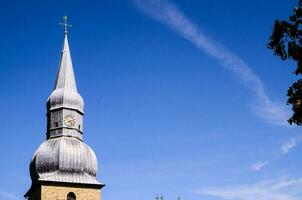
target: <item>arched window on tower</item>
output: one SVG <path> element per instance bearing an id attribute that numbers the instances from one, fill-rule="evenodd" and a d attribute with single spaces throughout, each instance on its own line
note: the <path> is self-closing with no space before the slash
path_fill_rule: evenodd
<path id="1" fill-rule="evenodd" d="M 69 192 L 67 196 L 67 200 L 76 200 L 76 196 L 73 192 Z"/>

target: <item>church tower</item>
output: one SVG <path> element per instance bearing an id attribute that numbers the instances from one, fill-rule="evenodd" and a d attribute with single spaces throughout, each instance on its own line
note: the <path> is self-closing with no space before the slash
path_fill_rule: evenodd
<path id="1" fill-rule="evenodd" d="M 35 152 L 30 164 L 30 173 L 32 184 L 29 190 L 24 196 L 30 200 L 100 200 L 101 193 L 101 189 L 104 185 L 96 180 L 96 175 L 98 171 L 97 159 L 95 153 L 88 145 L 84 143 L 83 136 L 83 116 L 84 102 L 77 90 L 70 52 L 68 43 L 67 22 L 67 18 L 65 15 L 63 25 L 65 26 L 64 41 L 60 59 L 59 68 L 54 88 L 47 101 L 47 128 L 46 139 Z"/>

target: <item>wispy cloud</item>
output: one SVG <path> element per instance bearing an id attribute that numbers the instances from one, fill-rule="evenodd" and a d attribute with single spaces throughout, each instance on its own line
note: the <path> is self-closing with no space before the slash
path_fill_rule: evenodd
<path id="1" fill-rule="evenodd" d="M 276 160 L 285 155 L 286 155 L 296 147 L 300 144 L 301 144 L 302 140 L 302 135 L 297 135 L 299 136 L 294 137 L 283 143 L 280 147 L 280 151 L 271 158 L 264 161 L 258 161 L 251 166 L 253 167 L 251 167 L 253 171 L 260 171 L 265 167 L 275 160 Z"/>
<path id="2" fill-rule="evenodd" d="M 252 169 L 255 171 L 259 171 L 271 162 L 268 161 L 260 161 L 256 162 L 254 165 L 253 163 Z"/>
<path id="3" fill-rule="evenodd" d="M 15 195 L 11 193 L 1 190 L 0 191 L 0 197 L 2 196 L 4 199 L 9 200 L 20 200 L 20 198 L 19 198 Z M 3 198 L 0 198 L 1 199 Z"/>
<path id="4" fill-rule="evenodd" d="M 302 137 L 300 134 L 300 136 L 293 138 L 292 138 L 288 141 L 283 144 L 282 144 L 281 148 L 282 154 L 287 154 L 294 148 L 299 144 L 302 142 Z"/>
<path id="5" fill-rule="evenodd" d="M 201 189 L 195 190 L 195 194 L 196 193 L 203 195 L 217 197 L 221 198 L 225 200 L 256 200 L 254 199 L 261 200 L 300 200 L 302 197 L 301 189 L 302 185 L 302 179 L 298 178 L 294 179 L 294 178 L 288 179 L 290 178 L 279 178 L 277 179 L 262 181 L 246 185 L 242 185 L 226 187 L 221 187 Z"/>
<path id="6" fill-rule="evenodd" d="M 263 82 L 241 58 L 223 46 L 204 34 L 197 25 L 193 24 L 175 5 L 167 0 L 132 0 L 138 9 L 155 19 L 167 25 L 178 34 L 189 41 L 205 53 L 219 62 L 222 66 L 231 71 L 244 83 L 246 87 L 256 95 L 257 99 L 257 103 L 253 106 L 253 110 L 258 115 L 271 123 L 286 125 L 289 114 L 286 108 L 272 101 L 265 92 Z"/>

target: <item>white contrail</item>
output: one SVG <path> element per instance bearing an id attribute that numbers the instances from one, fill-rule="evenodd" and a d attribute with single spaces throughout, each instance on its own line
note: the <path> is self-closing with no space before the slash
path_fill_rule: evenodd
<path id="1" fill-rule="evenodd" d="M 257 114 L 273 124 L 287 124 L 286 120 L 288 119 L 289 113 L 285 106 L 278 105 L 272 101 L 265 92 L 263 84 L 261 80 L 241 58 L 229 50 L 208 37 L 194 24 L 172 3 L 167 0 L 132 0 L 138 9 L 155 19 L 167 25 L 180 35 L 189 41 L 209 56 L 217 60 L 222 66 L 231 71 L 242 81 L 244 82 L 247 88 L 256 94 L 258 101 L 257 106 L 254 107 Z"/>

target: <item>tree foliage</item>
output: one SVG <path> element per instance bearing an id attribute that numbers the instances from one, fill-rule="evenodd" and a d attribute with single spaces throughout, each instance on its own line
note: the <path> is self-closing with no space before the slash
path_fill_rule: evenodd
<path id="1" fill-rule="evenodd" d="M 293 60 L 296 64 L 294 74 L 299 77 L 297 81 L 292 84 L 289 88 L 287 93 L 288 99 L 287 103 L 292 106 L 293 115 L 288 120 L 289 123 L 292 124 L 302 125 L 302 81 L 301 77 L 302 73 L 302 15 L 302 0 L 299 0 L 298 4 L 293 10 L 293 12 L 289 19 L 280 21 L 278 20 L 275 21 L 274 28 L 272 34 L 269 39 L 268 48 L 273 50 L 275 55 L 279 57 L 283 60 Z"/>

